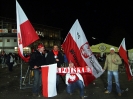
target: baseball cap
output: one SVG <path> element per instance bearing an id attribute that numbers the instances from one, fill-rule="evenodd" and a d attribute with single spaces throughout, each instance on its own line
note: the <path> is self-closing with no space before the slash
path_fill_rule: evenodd
<path id="1" fill-rule="evenodd" d="M 111 47 L 110 50 L 114 50 L 115 52 L 115 48 L 113 47 Z"/>
<path id="2" fill-rule="evenodd" d="M 38 47 L 39 48 L 41 48 L 45 46 L 43 44 L 39 44 Z"/>

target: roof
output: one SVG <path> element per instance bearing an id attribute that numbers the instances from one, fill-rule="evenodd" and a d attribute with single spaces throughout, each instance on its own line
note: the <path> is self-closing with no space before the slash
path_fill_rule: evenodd
<path id="1" fill-rule="evenodd" d="M 110 52 L 110 48 L 113 47 L 115 48 L 115 52 L 118 52 L 118 47 L 104 43 L 98 43 L 100 44 L 92 45 L 90 48 L 92 52 Z"/>

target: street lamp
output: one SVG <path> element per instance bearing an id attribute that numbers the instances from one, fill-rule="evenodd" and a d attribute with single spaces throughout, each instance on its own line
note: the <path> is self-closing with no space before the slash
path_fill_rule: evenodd
<path id="1" fill-rule="evenodd" d="M 92 37 L 92 39 L 97 39 L 94 37 Z"/>
<path id="2" fill-rule="evenodd" d="M 96 40 L 97 39 L 100 44 L 100 40 L 98 38 L 92 37 L 92 39 Z"/>

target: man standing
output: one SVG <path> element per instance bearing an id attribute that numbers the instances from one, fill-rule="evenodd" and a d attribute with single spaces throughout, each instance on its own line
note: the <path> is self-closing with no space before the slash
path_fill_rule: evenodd
<path id="1" fill-rule="evenodd" d="M 62 63 L 63 65 L 64 59 L 63 61 L 63 56 L 59 50 L 59 49 L 57 45 L 55 45 L 53 46 L 53 50 L 52 50 L 47 54 L 47 58 L 46 58 L 47 60 L 47 64 L 52 64 L 57 63 L 57 67 L 61 67 Z M 60 75 L 57 74 L 56 85 L 57 89 L 57 93 L 58 91 L 59 87 L 58 89 Z"/>
<path id="2" fill-rule="evenodd" d="M 13 56 L 12 53 L 9 53 L 6 60 L 6 63 L 10 72 L 14 71 L 12 70 L 14 62 Z"/>
<path id="3" fill-rule="evenodd" d="M 39 44 L 37 50 L 30 55 L 30 58 L 29 63 L 32 70 L 33 68 L 34 78 L 33 86 L 32 93 L 33 91 L 33 96 L 37 96 L 40 97 L 41 89 L 41 81 L 42 83 L 41 78 L 41 67 L 39 66 L 46 65 L 45 57 L 44 54 L 42 54 L 44 50 L 44 46 L 41 44 Z"/>
<path id="4" fill-rule="evenodd" d="M 115 48 L 111 47 L 113 48 L 110 48 L 110 54 L 106 57 L 105 66 L 104 64 L 104 69 L 105 71 L 107 67 L 108 71 L 107 72 L 108 77 L 107 75 L 108 84 L 107 89 L 105 92 L 106 93 L 111 93 L 112 89 L 112 76 L 114 76 L 116 85 L 116 89 L 119 97 L 120 95 L 121 97 L 121 91 L 119 82 L 118 67 L 121 63 L 122 64 L 121 58 L 120 58 L 118 54 L 115 53 Z"/>

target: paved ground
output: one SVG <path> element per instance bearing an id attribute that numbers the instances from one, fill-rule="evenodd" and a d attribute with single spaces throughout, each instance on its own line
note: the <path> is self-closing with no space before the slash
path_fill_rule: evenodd
<path id="1" fill-rule="evenodd" d="M 8 72 L 8 71 L 7 67 L 3 68 L 2 69 L 0 65 L 0 99 L 48 99 L 44 97 L 33 97 L 31 92 L 31 88 L 20 89 L 20 65 L 13 67 L 13 72 Z M 121 97 L 117 96 L 117 94 L 115 90 L 115 83 L 113 83 L 113 89 L 112 93 L 108 94 L 104 94 L 105 89 L 106 85 L 106 72 L 99 78 L 94 81 L 95 82 L 95 86 L 92 82 L 88 87 L 85 88 L 85 95 L 89 96 L 85 99 L 133 99 L 133 79 L 132 81 L 128 81 L 126 75 L 124 71 L 123 70 L 120 74 L 120 81 L 121 89 L 124 91 Z M 72 96 L 68 95 L 65 90 L 65 84 L 64 84 L 61 79 L 60 86 L 60 94 L 55 97 L 49 99 L 80 99 L 78 90 L 76 90 Z M 25 74 L 28 66 L 26 65 L 28 64 L 24 64 L 23 67 L 23 75 Z M 125 89 L 129 88 L 128 89 L 128 90 Z M 24 88 L 23 86 L 22 88 Z"/>

